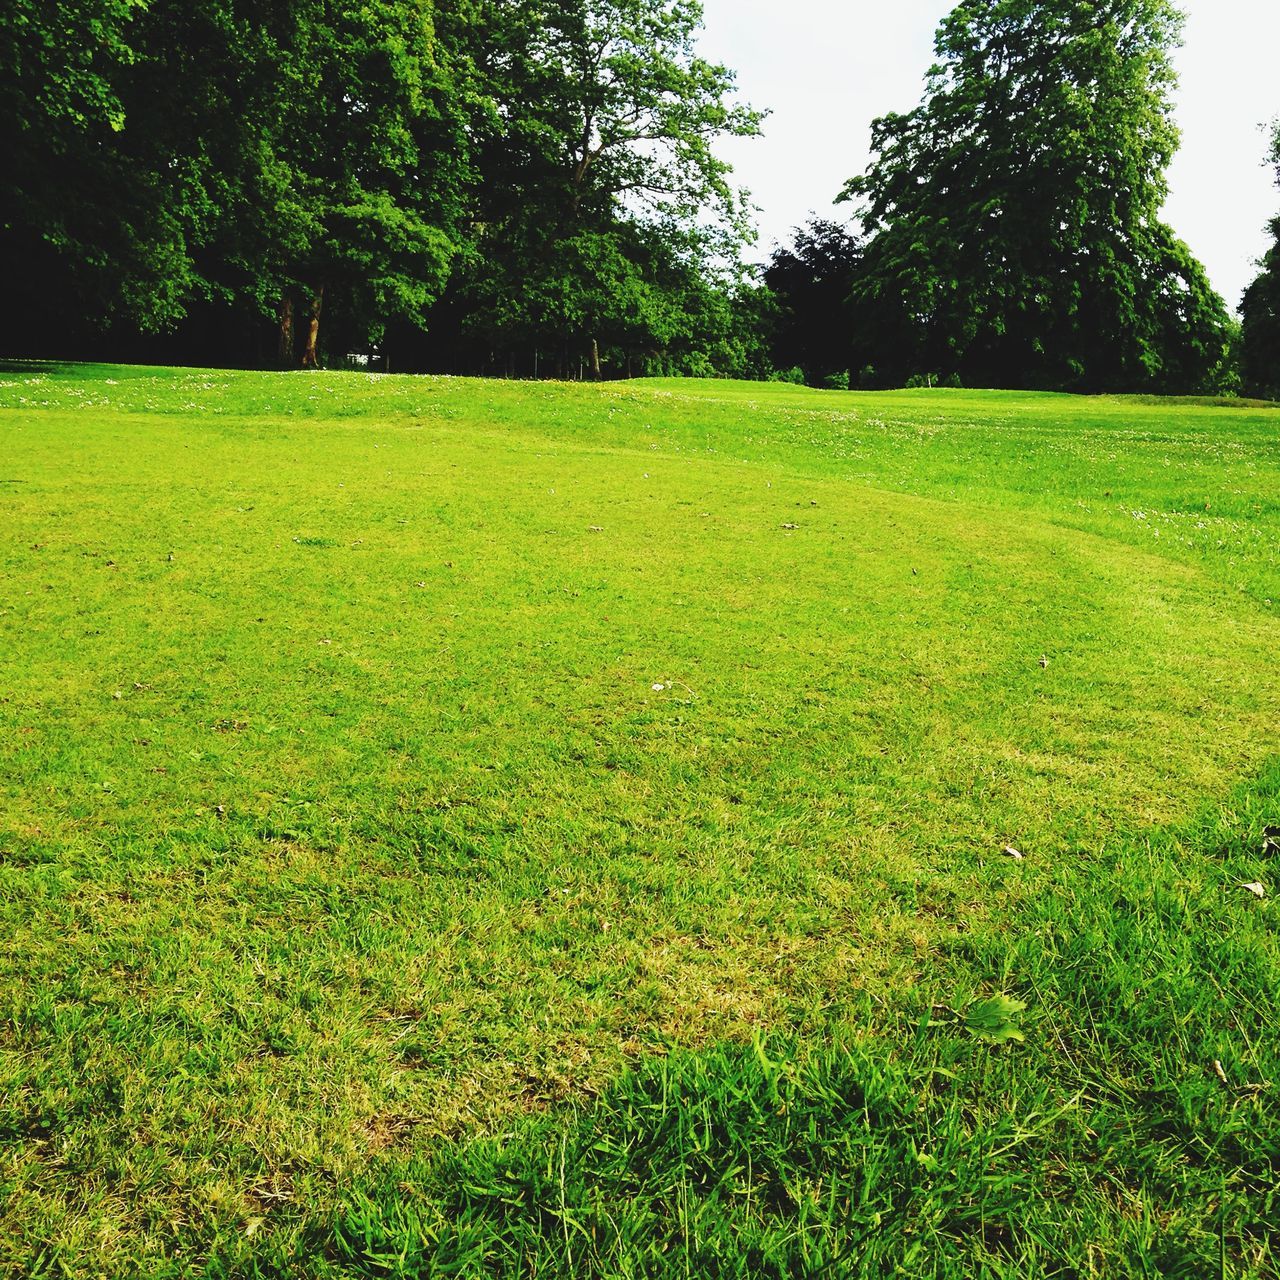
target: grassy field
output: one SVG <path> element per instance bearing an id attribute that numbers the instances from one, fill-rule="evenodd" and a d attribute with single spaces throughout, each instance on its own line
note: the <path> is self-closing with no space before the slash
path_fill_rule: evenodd
<path id="1" fill-rule="evenodd" d="M 411 378 L 10 365 L 0 376 L 0 1275 L 18 1277 L 797 1276 L 1280 1277 L 1280 409 L 945 390 L 861 395 L 762 385 L 651 381 L 598 387 Z"/>

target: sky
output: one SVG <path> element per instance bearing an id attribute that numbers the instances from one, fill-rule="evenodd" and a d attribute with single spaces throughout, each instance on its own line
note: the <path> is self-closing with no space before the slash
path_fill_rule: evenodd
<path id="1" fill-rule="evenodd" d="M 760 257 L 814 211 L 822 216 L 846 217 L 831 203 L 845 180 L 861 171 L 867 162 L 871 119 L 890 110 L 911 110 L 920 100 L 935 27 L 952 6 L 950 0 L 703 0 L 705 16 L 700 52 L 736 71 L 740 99 L 771 112 L 758 139 L 726 139 L 718 148 L 759 207 Z M 1221 295 L 1235 308 L 1267 244 L 1265 223 L 1280 210 L 1280 191 L 1264 161 L 1268 142 L 1261 126 L 1280 115 L 1280 79 L 1274 65 L 1280 42 L 1280 3 L 1275 0 L 1182 0 L 1187 17 L 1183 46 L 1174 56 L 1180 79 L 1175 108 L 1183 144 L 1170 170 L 1165 219 L 1200 258 Z"/>

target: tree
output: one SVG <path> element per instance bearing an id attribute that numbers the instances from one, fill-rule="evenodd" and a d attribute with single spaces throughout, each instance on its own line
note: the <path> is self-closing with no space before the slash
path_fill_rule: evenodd
<path id="1" fill-rule="evenodd" d="M 281 359 L 294 363 L 294 311 L 301 310 L 301 361 L 315 365 L 322 301 L 335 295 L 349 328 L 375 338 L 390 319 L 420 320 L 445 284 L 466 205 L 467 120 L 451 48 L 435 35 L 432 0 L 130 0 L 91 5 L 79 0 L 21 1 L 0 24 L 0 119 L 15 161 L 5 168 L 5 259 L 37 299 L 60 287 L 92 315 L 97 326 L 162 330 L 177 325 L 199 302 L 279 318 Z"/>
<path id="2" fill-rule="evenodd" d="M 1180 35 L 1181 17 L 1169 0 L 965 0 L 939 26 L 924 102 L 910 113 L 886 115 L 873 123 L 871 167 L 845 187 L 844 198 L 858 200 L 868 241 L 854 296 L 858 320 L 854 337 L 869 362 L 902 375 L 929 372 L 960 374 L 966 384 L 1174 391 L 1197 389 L 1222 365 L 1229 336 L 1228 314 L 1197 261 L 1158 216 L 1167 191 L 1164 175 L 1179 140 L 1169 112 L 1174 76 L 1169 56 Z"/>
<path id="3" fill-rule="evenodd" d="M 1246 290 L 1242 299 L 1241 368 L 1243 386 L 1245 393 L 1280 400 L 1280 215 L 1268 224 L 1273 243 L 1260 263 L 1259 274 Z M 1280 186 L 1280 122 L 1276 123 L 1272 137 L 1271 162 L 1275 167 L 1277 182 Z"/>
<path id="4" fill-rule="evenodd" d="M 193 288 L 194 268 L 188 248 L 194 186 L 199 187 L 202 166 L 194 152 L 167 153 L 161 166 L 154 159 L 170 134 L 149 138 L 130 128 L 129 90 L 146 58 L 150 12 L 147 0 L 14 0 L 0 24 L 0 128 L 5 156 L 0 168 L 0 269 L 4 270 L 10 304 L 3 318 L 5 333 L 29 341 L 34 331 L 56 348 L 81 327 L 103 327 L 122 317 L 143 327 L 159 328 L 181 314 L 183 297 Z"/>
<path id="5" fill-rule="evenodd" d="M 327 298 L 336 298 L 362 342 L 378 341 L 389 321 L 420 321 L 445 285 L 458 245 L 465 204 L 467 163 L 466 113 L 461 101 L 451 51 L 436 35 L 432 0 L 278 0 L 243 5 L 239 21 L 249 33 L 247 73 L 259 88 L 251 108 L 254 124 L 249 164 L 236 163 L 233 212 L 220 266 L 232 287 L 260 310 L 278 315 L 280 363 L 291 364 L 299 346 L 303 366 L 316 365 L 322 309 Z"/>
<path id="6" fill-rule="evenodd" d="M 839 223 L 813 218 L 806 226 L 795 230 L 793 245 L 776 249 L 764 274 L 764 282 L 776 298 L 778 313 L 771 346 L 773 362 L 777 368 L 802 367 L 809 383 L 817 386 L 834 376 L 857 374 L 851 367 L 854 355 L 850 298 L 856 278 L 862 266 L 862 243 L 856 235 Z"/>
<path id="7" fill-rule="evenodd" d="M 688 359 L 692 342 L 705 340 L 728 360 L 748 360 L 738 321 L 726 307 L 742 282 L 735 258 L 749 232 L 745 200 L 711 147 L 716 136 L 755 132 L 760 117 L 732 100 L 732 74 L 694 51 L 701 10 L 695 0 L 205 0 L 14 0 L 0 20 L 0 130 L 9 163 L 0 166 L 1 266 L 24 314 L 11 318 L 13 333 L 31 333 L 30 311 L 83 319 L 79 332 L 181 334 L 170 355 L 208 360 L 205 342 L 218 325 L 262 334 L 272 324 L 280 363 L 317 363 L 322 315 L 343 342 L 422 347 L 421 326 L 454 331 L 460 348 L 550 355 L 563 373 L 585 359 L 595 372 L 639 361 Z M 213 359 L 229 351 L 214 338 Z"/>
<path id="8" fill-rule="evenodd" d="M 738 247 L 750 236 L 746 199 L 730 184 L 728 167 L 711 149 L 716 137 L 757 133 L 760 115 L 732 101 L 733 75 L 696 55 L 693 42 L 701 20 L 701 5 L 689 0 L 491 0 L 481 8 L 473 45 L 478 74 L 496 109 L 477 139 L 476 243 L 447 308 L 464 316 L 462 340 L 500 368 L 521 348 L 525 367 L 566 375 L 581 362 L 599 376 L 608 351 L 619 362 L 668 350 L 681 339 L 683 316 L 670 302 L 673 282 L 718 273 L 727 291 L 733 287 Z"/>

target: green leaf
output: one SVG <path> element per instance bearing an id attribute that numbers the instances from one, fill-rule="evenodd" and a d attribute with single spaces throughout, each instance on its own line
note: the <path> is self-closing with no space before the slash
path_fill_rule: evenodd
<path id="1" fill-rule="evenodd" d="M 964 1023 L 967 1030 L 976 1037 L 988 1043 L 998 1044 L 1013 1040 L 1021 1042 L 1026 1038 L 1014 1021 L 1015 1016 L 1027 1010 L 1026 1002 L 1004 995 L 998 995 L 972 1004 L 965 1010 Z"/>

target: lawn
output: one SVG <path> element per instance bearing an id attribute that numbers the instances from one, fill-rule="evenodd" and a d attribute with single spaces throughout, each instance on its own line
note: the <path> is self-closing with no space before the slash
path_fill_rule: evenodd
<path id="1" fill-rule="evenodd" d="M 592 386 L 376 376 L 8 365 L 0 378 L 0 1274 L 17 1277 L 730 1276 L 1280 1276 L 1280 408 L 955 390 L 848 394 L 760 384 L 652 381 Z"/>

